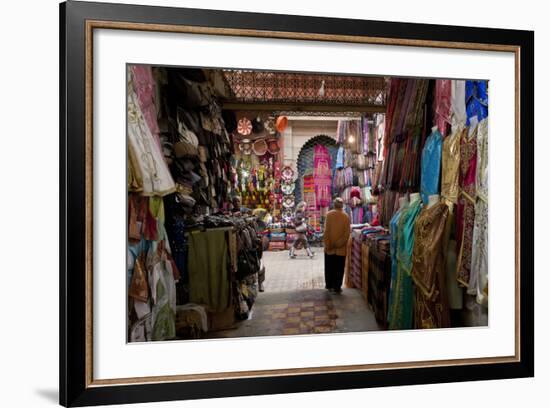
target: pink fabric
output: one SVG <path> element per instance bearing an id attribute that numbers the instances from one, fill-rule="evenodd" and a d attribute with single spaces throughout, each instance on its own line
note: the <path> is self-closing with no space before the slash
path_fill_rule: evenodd
<path id="1" fill-rule="evenodd" d="M 314 179 L 316 202 L 317 207 L 329 207 L 331 199 L 331 186 L 332 182 L 331 169 L 331 159 L 327 148 L 322 145 L 316 145 L 314 148 Z"/>
<path id="2" fill-rule="evenodd" d="M 442 136 L 445 137 L 447 133 L 447 124 L 451 124 L 451 109 L 452 87 L 452 80 L 443 80 L 439 79 L 436 80 L 435 97 L 435 102 L 436 124 Z"/>
<path id="3" fill-rule="evenodd" d="M 459 184 L 461 191 L 458 198 L 456 213 L 456 230 L 457 252 L 459 255 L 457 262 L 457 278 L 462 285 L 468 286 L 471 262 L 473 231 L 475 216 L 476 178 L 477 154 L 477 146 L 476 135 L 470 136 L 463 134 L 461 138 L 461 144 L 459 174 Z"/>
<path id="4" fill-rule="evenodd" d="M 157 119 L 157 112 L 155 102 L 156 85 L 152 74 L 152 70 L 150 66 L 140 65 L 134 65 L 132 68 L 134 87 L 138 98 L 138 102 L 150 131 L 158 145 L 160 147 L 159 131 Z"/>

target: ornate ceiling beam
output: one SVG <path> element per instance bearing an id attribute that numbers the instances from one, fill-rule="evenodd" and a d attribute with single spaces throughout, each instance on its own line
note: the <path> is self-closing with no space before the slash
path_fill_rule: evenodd
<path id="1" fill-rule="evenodd" d="M 299 113 L 303 112 L 314 113 L 328 113 L 332 112 L 339 113 L 343 112 L 356 113 L 384 113 L 386 109 L 385 105 L 356 105 L 334 104 L 318 104 L 308 103 L 304 104 L 282 103 L 272 103 L 268 102 L 264 103 L 252 102 L 223 102 L 223 109 L 234 110 L 270 111 L 275 112 L 288 112 Z"/>

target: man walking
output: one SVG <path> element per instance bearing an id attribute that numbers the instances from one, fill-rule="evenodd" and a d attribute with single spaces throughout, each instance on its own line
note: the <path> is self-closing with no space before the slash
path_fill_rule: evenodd
<path id="1" fill-rule="evenodd" d="M 343 211 L 344 203 L 342 199 L 338 197 L 334 201 L 334 209 L 328 212 L 326 217 L 324 234 L 323 238 L 324 242 L 325 264 L 325 281 L 326 287 L 330 292 L 341 293 L 346 259 L 346 248 L 351 230 L 349 216 Z"/>

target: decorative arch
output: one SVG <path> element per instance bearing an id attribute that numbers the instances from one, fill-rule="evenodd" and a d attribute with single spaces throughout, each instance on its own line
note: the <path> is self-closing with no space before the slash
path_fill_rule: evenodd
<path id="1" fill-rule="evenodd" d="M 296 166 L 297 168 L 297 177 L 294 194 L 296 203 L 302 201 L 302 197 L 303 177 L 309 170 L 313 170 L 313 166 L 314 146 L 321 144 L 328 148 L 331 158 L 331 164 L 334 169 L 338 147 L 335 139 L 325 134 L 320 134 L 308 139 L 301 148 L 297 158 Z"/>

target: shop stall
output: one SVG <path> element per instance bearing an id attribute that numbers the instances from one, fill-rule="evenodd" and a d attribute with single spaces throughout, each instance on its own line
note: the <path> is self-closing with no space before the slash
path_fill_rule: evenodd
<path id="1" fill-rule="evenodd" d="M 396 329 L 448 327 L 486 324 L 488 297 L 487 251 L 487 149 L 488 83 L 483 81 L 378 78 L 377 106 L 352 105 L 342 84 L 322 80 L 328 97 L 335 95 L 332 105 L 321 105 L 319 93 L 294 95 L 288 86 L 279 90 L 267 81 L 245 82 L 255 74 L 243 71 L 140 66 L 128 67 L 128 341 L 141 341 L 204 337 L 209 332 L 230 328 L 250 315 L 266 274 L 261 262 L 263 251 L 288 251 L 300 233 L 294 223 L 297 204 L 305 202 L 305 218 L 311 242 L 322 242 L 324 219 L 336 196 L 343 200 L 352 225 L 347 254 L 345 280 L 347 287 L 360 290 L 381 328 Z M 269 93 L 273 105 L 262 106 L 252 97 Z M 293 112 L 283 104 L 295 103 L 300 98 L 300 113 Z M 350 87 L 368 83 L 350 76 Z M 295 131 L 309 119 L 309 133 Z M 288 74 L 281 73 L 281 84 L 290 83 Z M 306 80 L 296 73 L 292 81 Z M 322 124 L 315 128 L 311 118 Z"/>

